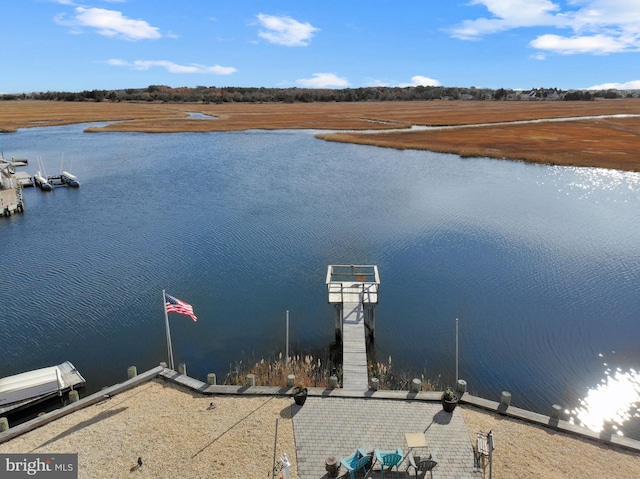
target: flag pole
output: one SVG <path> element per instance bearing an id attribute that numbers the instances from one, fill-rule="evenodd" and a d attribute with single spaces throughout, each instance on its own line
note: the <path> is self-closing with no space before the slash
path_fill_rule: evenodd
<path id="1" fill-rule="evenodd" d="M 170 330 L 169 326 L 168 315 L 166 305 L 166 296 L 164 288 L 162 291 L 163 299 L 163 307 L 165 318 L 167 345 L 169 363 L 169 367 L 174 371 L 174 364 L 172 348 Z"/>

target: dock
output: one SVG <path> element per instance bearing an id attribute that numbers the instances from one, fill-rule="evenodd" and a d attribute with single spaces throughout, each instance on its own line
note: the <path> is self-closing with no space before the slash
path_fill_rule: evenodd
<path id="1" fill-rule="evenodd" d="M 334 305 L 335 313 L 335 329 L 337 341 L 342 343 L 343 356 L 342 379 L 342 389 L 363 391 L 368 389 L 367 348 L 367 338 L 371 343 L 375 336 L 375 307 L 378 302 L 378 292 L 380 281 L 377 266 L 373 265 L 329 265 L 327 274 L 328 302 Z"/>
<path id="2" fill-rule="evenodd" d="M 24 202 L 22 194 L 22 188 L 18 181 L 14 178 L 15 168 L 13 164 L 5 160 L 0 155 L 0 216 L 10 216 L 15 213 L 24 211 Z"/>

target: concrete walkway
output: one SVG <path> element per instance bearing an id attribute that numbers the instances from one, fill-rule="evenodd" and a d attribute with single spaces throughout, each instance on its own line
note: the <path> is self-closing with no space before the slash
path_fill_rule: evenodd
<path id="1" fill-rule="evenodd" d="M 329 455 L 339 459 L 353 453 L 360 447 L 368 451 L 378 448 L 382 450 L 393 450 L 401 446 L 405 455 L 408 451 L 404 433 L 424 433 L 429 449 L 414 449 L 414 455 L 434 455 L 438 462 L 432 476 L 439 479 L 454 479 L 479 478 L 483 476 L 474 466 L 474 459 L 471 439 L 460 410 L 456 409 L 452 414 L 443 411 L 439 403 L 420 401 L 362 398 L 314 397 L 310 396 L 303 407 L 292 405 L 295 441 L 297 452 L 298 472 L 301 479 L 317 479 L 330 477 L 325 469 L 325 460 Z M 365 477 L 381 477 L 380 464 L 375 464 L 373 471 Z M 403 460 L 400 466 L 400 477 L 409 477 L 406 471 L 407 460 Z M 341 467 L 340 476 L 350 477 L 345 469 Z M 386 476 L 395 477 L 394 471 Z"/>

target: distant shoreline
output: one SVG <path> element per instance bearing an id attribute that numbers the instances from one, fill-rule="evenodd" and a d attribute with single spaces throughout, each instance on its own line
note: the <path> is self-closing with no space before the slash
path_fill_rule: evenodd
<path id="1" fill-rule="evenodd" d="M 87 132 L 142 132 L 155 133 L 293 129 L 335 130 L 339 133 L 321 133 L 318 137 L 327 140 L 400 149 L 416 149 L 457 154 L 466 157 L 486 157 L 552 165 L 604 168 L 640 172 L 640 156 L 636 153 L 640 140 L 640 107 L 640 99 L 617 99 L 579 102 L 513 101 L 411 101 L 332 103 L 237 103 L 215 104 L 191 103 L 63 102 L 28 100 L 3 101 L 0 111 L 0 132 L 11 132 L 21 128 L 52 126 L 90 122 L 111 122 L 106 127 L 88 127 Z M 414 125 L 431 126 L 459 126 L 454 129 L 401 131 Z M 564 122 L 508 123 L 551 118 L 568 118 Z M 217 117 L 211 120 L 189 117 L 193 112 Z M 363 133 L 357 130 L 386 130 L 380 134 Z M 603 115 L 620 115 L 612 118 L 596 118 Z M 481 127 L 473 126 L 482 123 L 489 124 Z M 578 117 L 595 117 L 569 120 Z"/>

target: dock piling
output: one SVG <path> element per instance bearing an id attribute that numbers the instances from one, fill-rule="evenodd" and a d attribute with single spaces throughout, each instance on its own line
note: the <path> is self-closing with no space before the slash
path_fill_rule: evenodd
<path id="1" fill-rule="evenodd" d="M 415 378 L 412 380 L 411 387 L 411 392 L 416 393 L 421 391 L 422 389 L 422 382 L 419 378 Z"/>

